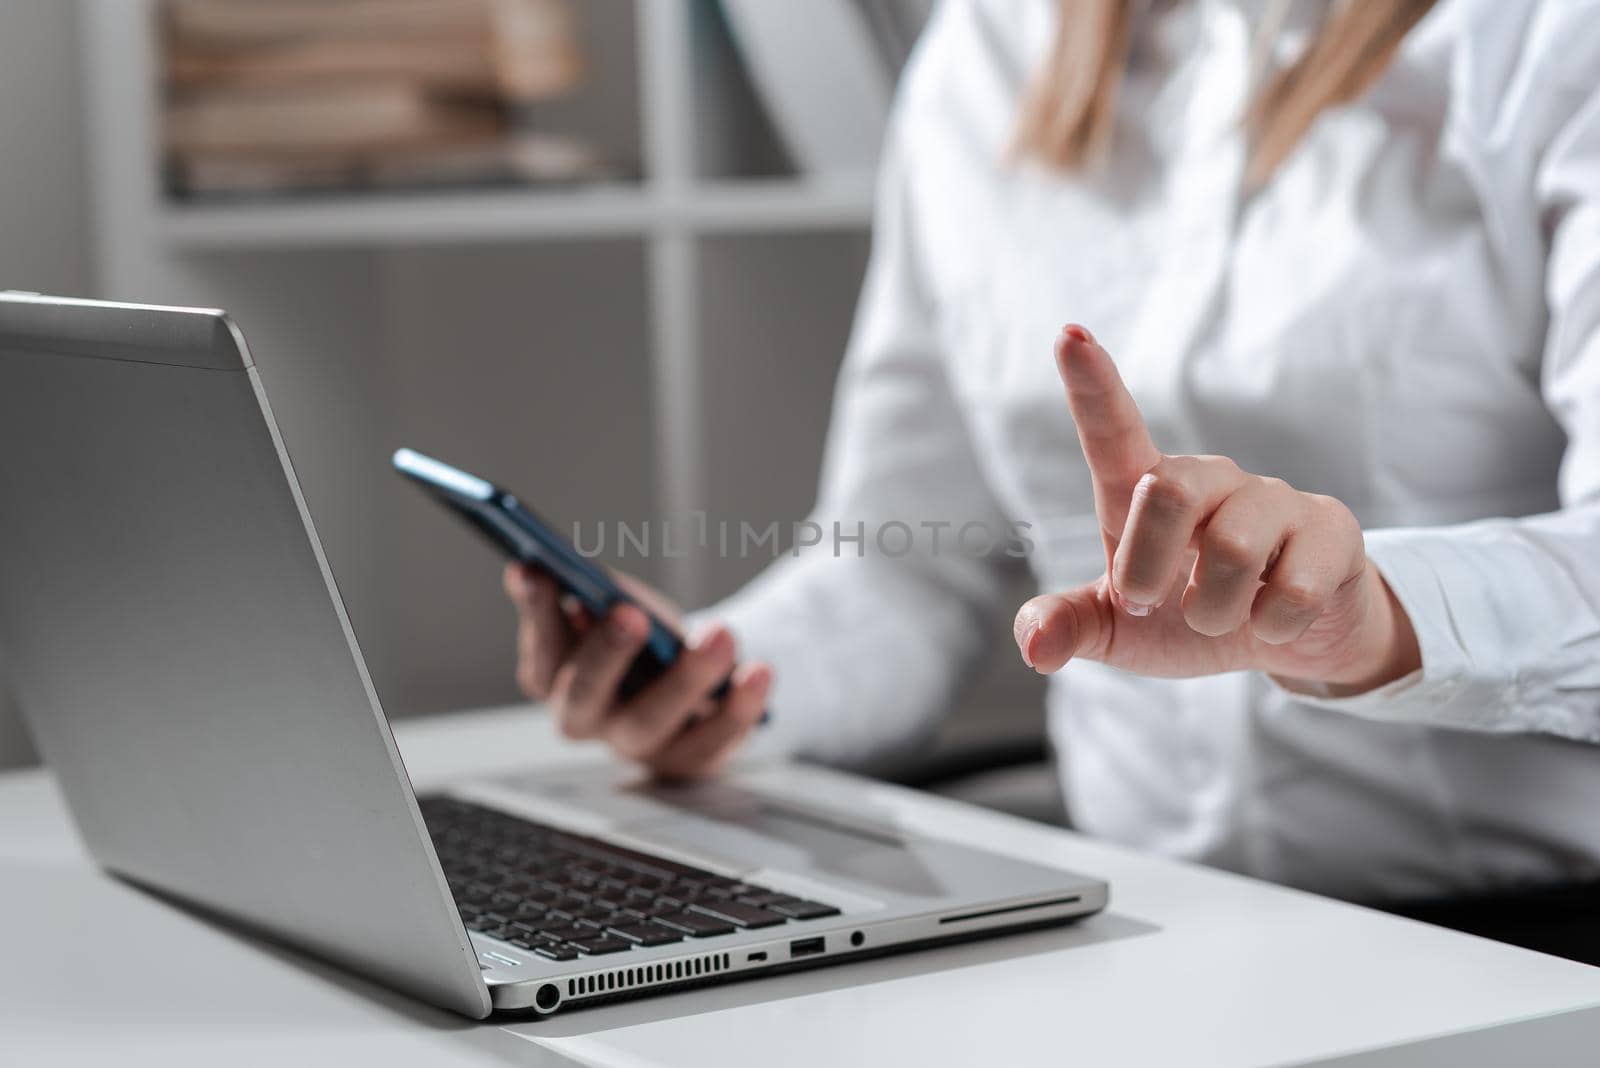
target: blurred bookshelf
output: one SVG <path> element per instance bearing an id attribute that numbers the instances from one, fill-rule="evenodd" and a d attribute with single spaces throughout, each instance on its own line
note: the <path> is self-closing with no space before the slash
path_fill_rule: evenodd
<path id="1" fill-rule="evenodd" d="M 155 80 L 163 82 L 167 188 L 157 211 L 159 234 L 177 247 L 192 248 L 371 246 L 652 235 L 658 232 L 797 230 L 865 226 L 871 211 L 870 163 L 818 176 L 789 174 L 714 3 L 666 3 L 676 21 L 689 20 L 687 35 L 633 0 L 501 0 L 346 0 L 346 6 L 286 0 L 275 10 L 237 0 L 168 0 L 154 9 L 160 22 Z M 321 169 L 391 168 L 394 151 L 413 170 L 427 172 L 460 152 L 459 144 L 431 145 L 429 124 L 468 114 L 467 146 L 490 160 L 521 136 L 557 144 L 556 160 L 593 160 L 596 173 L 496 181 L 438 180 L 425 187 L 317 188 Z M 535 132 L 494 129 L 502 109 L 489 56 L 476 56 L 459 23 L 498 9 L 521 15 L 501 22 L 576 22 L 573 42 L 550 42 L 555 32 L 529 33 L 544 61 L 512 63 L 513 83 L 545 87 L 517 105 Z M 417 137 L 421 146 L 395 141 L 369 159 L 325 140 L 317 125 L 337 130 L 340 122 L 367 137 Z M 392 10 L 410 17 L 389 39 L 352 31 L 352 19 Z M 184 190 L 185 174 L 206 182 L 243 181 L 243 190 Z M 288 31 L 298 23 L 323 28 L 322 38 L 299 44 Z M 415 34 L 430 27 L 448 38 L 431 50 Z M 299 171 L 309 171 L 310 188 L 295 189 Z M 307 84 L 285 83 L 284 68 Z"/>
<path id="2" fill-rule="evenodd" d="M 516 486 L 557 521 L 683 516 L 714 504 L 727 515 L 759 522 L 799 520 L 812 502 L 831 394 L 867 255 L 874 178 L 870 166 L 825 173 L 795 168 L 715 0 L 571 0 L 586 64 L 582 87 L 537 109 L 559 133 L 580 138 L 612 165 L 594 179 L 447 187 L 176 197 L 166 148 L 163 34 L 158 0 L 78 0 L 98 293 L 112 299 L 227 307 L 246 330 L 381 694 L 400 713 L 510 699 L 508 632 L 495 562 L 405 493 L 383 466 L 392 447 L 412 443 Z M 692 608 L 736 587 L 763 563 L 696 556 L 621 562 Z M 717 434 L 718 382 L 738 368 L 739 432 Z M 735 451 L 743 462 L 713 464 L 710 449 Z M 784 336 L 757 344 L 775 322 Z"/>

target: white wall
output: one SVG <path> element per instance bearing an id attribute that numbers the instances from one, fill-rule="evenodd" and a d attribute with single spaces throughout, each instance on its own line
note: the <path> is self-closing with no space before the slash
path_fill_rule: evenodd
<path id="1" fill-rule="evenodd" d="M 82 295 L 90 290 L 78 73 L 74 31 L 74 5 L 51 0 L 0 0 L 0 133 L 0 287 Z M 32 752 L 4 687 L 3 668 L 0 664 L 0 767 L 32 761 Z"/>

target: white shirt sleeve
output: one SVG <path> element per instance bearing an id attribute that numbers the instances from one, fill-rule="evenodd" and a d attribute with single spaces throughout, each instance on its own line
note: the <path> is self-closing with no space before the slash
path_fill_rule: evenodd
<path id="1" fill-rule="evenodd" d="M 996 539 L 1011 530 L 988 490 L 948 382 L 916 244 L 911 187 L 899 147 L 899 117 L 888 139 L 878 192 L 871 260 L 835 397 L 819 499 L 810 520 L 821 532 L 821 542 L 795 556 L 785 554 L 736 595 L 696 616 L 726 620 L 739 643 L 742 657 L 768 660 L 775 668 L 771 723 L 761 731 L 756 751 L 792 751 L 837 763 L 861 763 L 914 743 L 932 728 L 994 637 L 1009 633 L 998 612 L 1007 566 L 1020 563 L 1020 550 L 973 554 L 956 546 L 961 526 L 975 522 Z"/>
<path id="2" fill-rule="evenodd" d="M 1490 520 L 1447 528 L 1386 530 L 1368 533 L 1368 553 L 1410 616 L 1421 646 L 1423 667 L 1418 673 L 1371 692 L 1344 699 L 1296 698 L 1326 707 L 1373 718 L 1501 732 L 1540 732 L 1600 743 L 1600 94 L 1590 77 L 1588 85 L 1563 84 L 1551 90 L 1579 103 L 1549 142 L 1532 178 L 1549 239 L 1545 287 L 1550 319 L 1541 374 L 1543 398 L 1569 437 L 1560 475 L 1561 511 L 1531 518 Z"/>

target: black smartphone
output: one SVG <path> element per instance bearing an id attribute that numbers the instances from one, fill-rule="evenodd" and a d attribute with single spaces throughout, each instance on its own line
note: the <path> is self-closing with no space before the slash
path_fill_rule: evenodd
<path id="1" fill-rule="evenodd" d="M 605 569 L 592 562 L 512 494 L 483 479 L 408 448 L 401 448 L 391 457 L 394 468 L 470 524 L 514 561 L 534 565 L 553 577 L 564 592 L 574 598 L 593 619 L 601 619 L 620 601 L 638 606 L 648 619 L 651 629 L 644 645 L 619 684 L 618 693 L 623 700 L 631 697 L 663 673 L 683 651 L 682 636 L 620 587 Z M 712 694 L 721 699 L 731 686 L 731 675 Z"/>

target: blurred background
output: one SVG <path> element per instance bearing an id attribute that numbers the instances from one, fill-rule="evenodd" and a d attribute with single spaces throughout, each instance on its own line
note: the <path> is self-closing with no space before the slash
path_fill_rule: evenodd
<path id="1" fill-rule="evenodd" d="M 868 251 L 874 162 L 894 83 L 933 0 L 13 0 L 0 6 L 0 287 L 120 300 L 227 307 L 246 331 L 382 699 L 393 717 L 512 702 L 512 613 L 499 592 L 499 561 L 386 469 L 393 448 L 407 443 L 510 485 L 561 526 L 690 516 L 791 524 L 811 506 L 832 391 Z M 1042 732 L 1039 688 L 1003 640 L 994 664 L 923 762 L 960 762 L 982 747 L 1036 744 Z M 614 560 L 696 608 L 734 590 L 765 562 L 695 556 Z M 0 767 L 34 760 L 0 665 Z"/>

